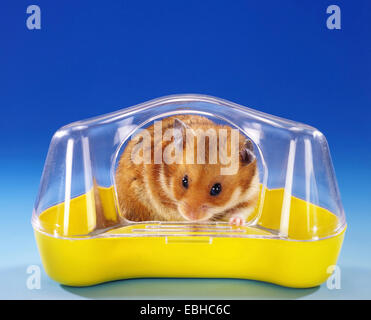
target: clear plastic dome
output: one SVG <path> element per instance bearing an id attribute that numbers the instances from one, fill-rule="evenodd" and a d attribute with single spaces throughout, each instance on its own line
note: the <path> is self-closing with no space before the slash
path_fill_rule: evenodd
<path id="1" fill-rule="evenodd" d="M 50 145 L 32 218 L 32 222 L 38 241 L 39 248 L 48 273 L 59 282 L 75 285 L 85 285 L 127 277 L 154 276 L 198 276 L 245 277 L 287 285 L 304 287 L 318 284 L 327 278 L 326 267 L 336 262 L 346 224 L 344 213 L 326 139 L 320 131 L 307 125 L 273 116 L 214 97 L 199 95 L 175 95 L 153 100 L 136 106 L 105 115 L 64 126 L 55 133 Z M 236 130 L 249 142 L 247 157 L 255 160 L 257 171 L 258 197 L 253 209 L 248 214 L 244 225 L 234 225 L 224 219 L 213 218 L 193 221 L 181 215 L 166 219 L 149 218 L 136 220 L 124 213 L 120 197 L 133 196 L 133 192 L 125 183 L 125 179 L 118 183 L 118 167 L 125 176 L 124 154 L 131 141 L 147 128 L 153 128 L 155 121 L 179 118 L 185 116 L 208 118 L 212 123 Z M 133 266 L 128 257 L 112 249 L 112 241 L 106 248 L 97 242 L 94 250 L 92 246 L 81 247 L 74 242 L 65 242 L 63 251 L 52 239 L 82 240 L 117 239 L 121 245 L 133 249 L 132 256 L 142 254 L 136 258 L 154 266 L 156 257 L 168 260 L 170 254 L 172 267 L 166 268 L 159 262 L 158 269 L 146 269 L 146 263 Z M 76 267 L 88 262 L 97 263 L 98 259 L 105 267 L 104 272 L 88 276 L 83 272 L 76 278 Z M 199 265 L 188 265 L 196 253 L 200 259 L 221 259 L 220 267 L 206 270 Z M 333 238 L 341 234 L 340 239 L 320 247 L 304 247 L 304 243 Z M 184 243 L 195 241 L 212 245 L 207 250 L 200 246 L 191 249 L 188 256 Z M 246 247 L 246 275 L 238 265 L 242 255 L 237 251 L 242 245 Z M 144 260 L 141 244 L 147 238 L 153 247 Z M 271 242 L 254 242 L 272 240 L 282 243 L 303 243 L 303 248 L 293 244 L 286 249 Z M 60 260 L 69 261 L 71 271 L 58 267 Z M 243 185 L 245 176 L 237 172 L 234 183 Z M 165 244 L 178 243 L 179 247 L 164 247 L 155 239 L 165 239 Z M 222 239 L 228 239 L 235 250 L 226 250 Z M 283 254 L 282 267 L 276 258 L 277 254 L 276 249 Z M 232 197 L 233 184 L 229 184 L 231 190 L 223 190 L 227 197 Z M 252 244 L 261 248 L 264 252 L 251 251 Z M 267 271 L 274 264 L 277 269 L 274 274 Z M 155 201 L 146 201 L 147 208 L 155 205 Z M 136 243 L 127 243 L 125 239 L 137 239 Z M 183 201 L 174 199 L 173 208 Z M 116 258 L 107 258 L 111 249 Z M 218 250 L 224 250 L 225 257 L 221 258 Z M 312 272 L 312 279 L 307 275 L 308 267 Z M 162 181 L 156 181 L 160 190 Z M 130 205 L 137 206 L 135 198 Z M 235 260 L 234 269 L 229 264 Z M 314 265 L 316 258 L 322 261 Z M 78 258 L 82 249 L 85 254 Z M 293 255 L 286 258 L 289 251 Z M 109 274 L 108 269 L 116 270 Z M 139 192 L 147 192 L 145 188 Z"/>
<path id="2" fill-rule="evenodd" d="M 102 232 L 108 227 L 118 227 L 129 223 L 120 213 L 115 187 L 115 172 L 119 156 L 127 141 L 140 129 L 147 126 L 157 120 L 176 115 L 187 114 L 204 116 L 215 121 L 220 121 L 238 129 L 254 143 L 258 164 L 261 193 L 254 220 L 250 225 L 266 229 L 270 234 L 266 236 L 300 240 L 319 239 L 336 234 L 345 227 L 345 218 L 326 139 L 320 131 L 307 125 L 273 116 L 223 100 L 207 96 L 193 95 L 176 95 L 158 99 L 116 112 L 65 126 L 56 132 L 52 139 L 41 180 L 41 184 L 32 219 L 34 227 L 39 230 L 57 236 L 85 236 Z M 71 201 L 82 195 L 86 195 L 80 202 L 84 210 L 70 210 Z M 96 209 L 98 204 L 103 207 L 104 217 L 97 217 Z M 58 210 L 51 218 L 46 216 L 51 207 Z M 295 208 L 300 207 L 296 212 L 291 209 L 294 201 Z M 98 193 L 93 191 L 94 185 L 98 189 Z M 40 219 L 41 214 L 45 214 L 45 219 Z"/>

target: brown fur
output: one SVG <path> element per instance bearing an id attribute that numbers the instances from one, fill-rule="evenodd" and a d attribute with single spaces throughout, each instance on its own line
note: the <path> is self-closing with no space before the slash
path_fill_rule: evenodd
<path id="1" fill-rule="evenodd" d="M 119 161 L 115 177 L 116 188 L 121 214 L 127 219 L 133 221 L 155 221 L 210 220 L 228 220 L 238 215 L 244 219 L 254 210 L 258 200 L 259 186 L 256 158 L 247 163 L 243 156 L 243 151 L 246 146 L 246 138 L 240 134 L 239 139 L 239 165 L 238 172 L 233 175 L 220 175 L 220 169 L 224 166 L 220 163 L 208 164 L 208 148 L 209 140 L 206 136 L 206 164 L 186 164 L 184 160 L 186 153 L 184 144 L 183 149 L 184 158 L 180 164 L 154 164 L 154 125 L 147 128 L 151 135 L 151 164 L 135 164 L 131 159 L 132 150 L 138 141 L 131 140 L 126 147 Z M 201 129 L 205 131 L 210 128 L 217 130 L 222 128 L 227 130 L 229 143 L 230 141 L 231 127 L 223 125 L 219 125 L 204 117 L 193 115 L 180 115 L 162 119 L 162 133 L 164 134 L 166 129 L 174 127 L 176 118 L 192 129 Z M 222 192 L 216 196 L 210 195 L 210 189 L 216 183 L 222 184 Z M 187 189 L 182 185 L 183 176 L 188 175 L 189 185 Z M 163 151 L 170 142 L 163 141 L 161 147 Z M 228 143 L 228 154 L 232 151 Z M 196 144 L 194 152 L 196 156 Z"/>

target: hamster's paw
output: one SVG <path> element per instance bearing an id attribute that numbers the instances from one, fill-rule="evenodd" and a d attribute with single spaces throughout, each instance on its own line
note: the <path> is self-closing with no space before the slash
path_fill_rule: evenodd
<path id="1" fill-rule="evenodd" d="M 244 217 L 243 217 L 239 215 L 235 215 L 233 216 L 229 219 L 229 223 L 230 225 L 243 226 L 245 225 L 245 221 Z"/>

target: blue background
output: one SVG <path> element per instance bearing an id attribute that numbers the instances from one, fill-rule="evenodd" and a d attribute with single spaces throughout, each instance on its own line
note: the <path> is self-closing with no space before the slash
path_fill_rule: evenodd
<path id="1" fill-rule="evenodd" d="M 371 1 L 352 1 L 177 1 L 15 1 L 7 0 L 0 6 L 0 180 L 0 298 L 167 298 L 205 297 L 217 298 L 371 298 L 370 210 L 371 182 L 371 137 L 370 133 L 371 109 Z M 30 219 L 49 142 L 53 133 L 61 126 L 74 121 L 109 112 L 154 98 L 175 93 L 199 93 L 217 96 L 269 113 L 309 124 L 321 130 L 328 138 L 349 227 L 339 262 L 342 272 L 342 290 L 328 290 L 324 284 L 319 288 L 304 290 L 288 289 L 252 281 L 232 280 L 140 280 L 120 281 L 89 288 L 69 288 L 58 285 L 43 273 L 40 291 L 26 289 L 27 265 L 41 265 L 33 236 Z M 339 4 L 342 14 L 342 30 L 327 30 L 326 25 L 326 7 L 331 4 Z M 26 25 L 26 7 L 35 3 L 41 7 L 41 30 L 27 30 Z"/>

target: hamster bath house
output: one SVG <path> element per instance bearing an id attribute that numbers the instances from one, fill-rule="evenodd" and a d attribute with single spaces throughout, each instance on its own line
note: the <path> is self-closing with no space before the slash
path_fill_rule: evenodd
<path id="1" fill-rule="evenodd" d="M 291 287 L 310 287 L 320 285 L 329 277 L 330 266 L 335 265 L 340 251 L 346 227 L 344 214 L 326 140 L 319 131 L 309 126 L 270 115 L 213 97 L 197 95 L 176 95 L 158 99 L 116 112 L 65 126 L 56 132 L 51 141 L 32 218 L 32 224 L 44 268 L 51 278 L 63 284 L 75 286 L 86 286 L 113 280 L 143 277 L 201 277 L 240 278 L 264 281 Z M 135 221 L 126 219 L 121 210 L 117 195 L 115 173 L 120 157 L 133 136 L 156 121 L 170 117 L 183 115 L 201 116 L 236 129 L 253 143 L 258 168 L 260 189 L 257 203 L 244 226 L 236 226 L 224 221 Z"/>

